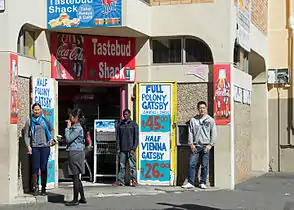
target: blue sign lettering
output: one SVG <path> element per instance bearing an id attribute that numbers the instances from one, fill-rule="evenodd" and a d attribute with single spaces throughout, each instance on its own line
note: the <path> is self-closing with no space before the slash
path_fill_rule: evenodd
<path id="1" fill-rule="evenodd" d="M 47 14 L 48 28 L 84 28 L 102 26 L 120 26 L 122 17 L 122 0 L 96 0 L 98 1 L 90 0 L 47 0 Z"/>

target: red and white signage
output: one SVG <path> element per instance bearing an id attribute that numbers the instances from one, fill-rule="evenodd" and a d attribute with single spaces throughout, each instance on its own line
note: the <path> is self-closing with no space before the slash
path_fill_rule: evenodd
<path id="1" fill-rule="evenodd" d="M 52 71 L 52 78 L 71 80 L 88 80 L 122 82 L 135 82 L 135 55 L 136 57 L 135 38 L 129 38 L 108 37 L 96 36 L 87 36 L 71 34 L 53 34 L 51 41 Z"/>

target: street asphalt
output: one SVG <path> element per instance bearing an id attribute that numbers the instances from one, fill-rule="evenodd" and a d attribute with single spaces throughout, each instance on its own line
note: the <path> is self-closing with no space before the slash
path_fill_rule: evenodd
<path id="1" fill-rule="evenodd" d="M 92 209 L 103 210 L 145 210 L 149 209 L 162 210 L 218 210 L 222 209 L 227 210 L 235 210 L 239 209 L 254 210 L 294 210 L 294 174 L 280 173 L 271 173 L 260 177 L 251 179 L 236 186 L 236 190 L 232 191 L 224 190 L 212 191 L 198 191 L 168 192 L 156 195 L 145 196 L 147 195 L 95 198 L 88 199 L 88 204 L 77 207 L 66 207 L 61 203 L 46 203 L 19 205 L 1 206 L 0 210 L 26 209 L 27 210 L 46 210 L 77 209 L 83 209 L 88 210 Z"/>

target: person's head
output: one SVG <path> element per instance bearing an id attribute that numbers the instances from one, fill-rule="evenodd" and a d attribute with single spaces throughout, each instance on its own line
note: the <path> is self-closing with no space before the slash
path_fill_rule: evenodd
<path id="1" fill-rule="evenodd" d="M 129 120 L 131 116 L 131 111 L 129 109 L 125 109 L 123 112 L 123 116 L 125 120 Z"/>
<path id="2" fill-rule="evenodd" d="M 37 118 L 41 115 L 42 111 L 42 108 L 40 104 L 38 103 L 36 103 L 32 105 L 32 113 L 35 118 Z"/>
<path id="3" fill-rule="evenodd" d="M 203 116 L 207 114 L 207 105 L 205 101 L 199 101 L 197 105 L 197 106 L 199 113 L 200 116 Z"/>
<path id="4" fill-rule="evenodd" d="M 82 122 L 84 118 L 84 117 L 83 113 L 81 109 L 74 109 L 70 111 L 69 116 L 69 120 L 74 124 L 79 123 L 77 122 Z"/>

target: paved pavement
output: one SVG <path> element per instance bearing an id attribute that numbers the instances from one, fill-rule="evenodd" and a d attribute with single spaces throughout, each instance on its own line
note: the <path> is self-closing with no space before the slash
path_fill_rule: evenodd
<path id="1" fill-rule="evenodd" d="M 236 186 L 236 190 L 232 191 L 210 189 L 206 191 L 198 190 L 183 191 L 179 188 L 166 188 L 144 187 L 133 188 L 127 187 L 109 187 L 109 193 L 118 192 L 115 194 L 109 194 L 105 193 L 104 196 L 96 192 L 96 197 L 88 199 L 89 203 L 77 208 L 82 209 L 102 209 L 116 210 L 131 209 L 160 209 L 167 210 L 171 209 L 178 210 L 182 209 L 191 210 L 216 210 L 220 209 L 233 210 L 241 209 L 256 210 L 294 210 L 294 173 L 271 173 L 260 177 L 251 179 L 243 183 Z M 56 203 L 39 203 L 22 205 L 6 206 L 0 207 L 0 210 L 11 210 L 15 209 L 40 210 L 71 209 L 66 207 L 61 203 L 62 199 L 53 200 L 51 196 L 51 202 L 58 202 Z M 106 197 L 107 194 L 111 197 Z M 97 190 L 97 187 L 93 188 Z"/>

